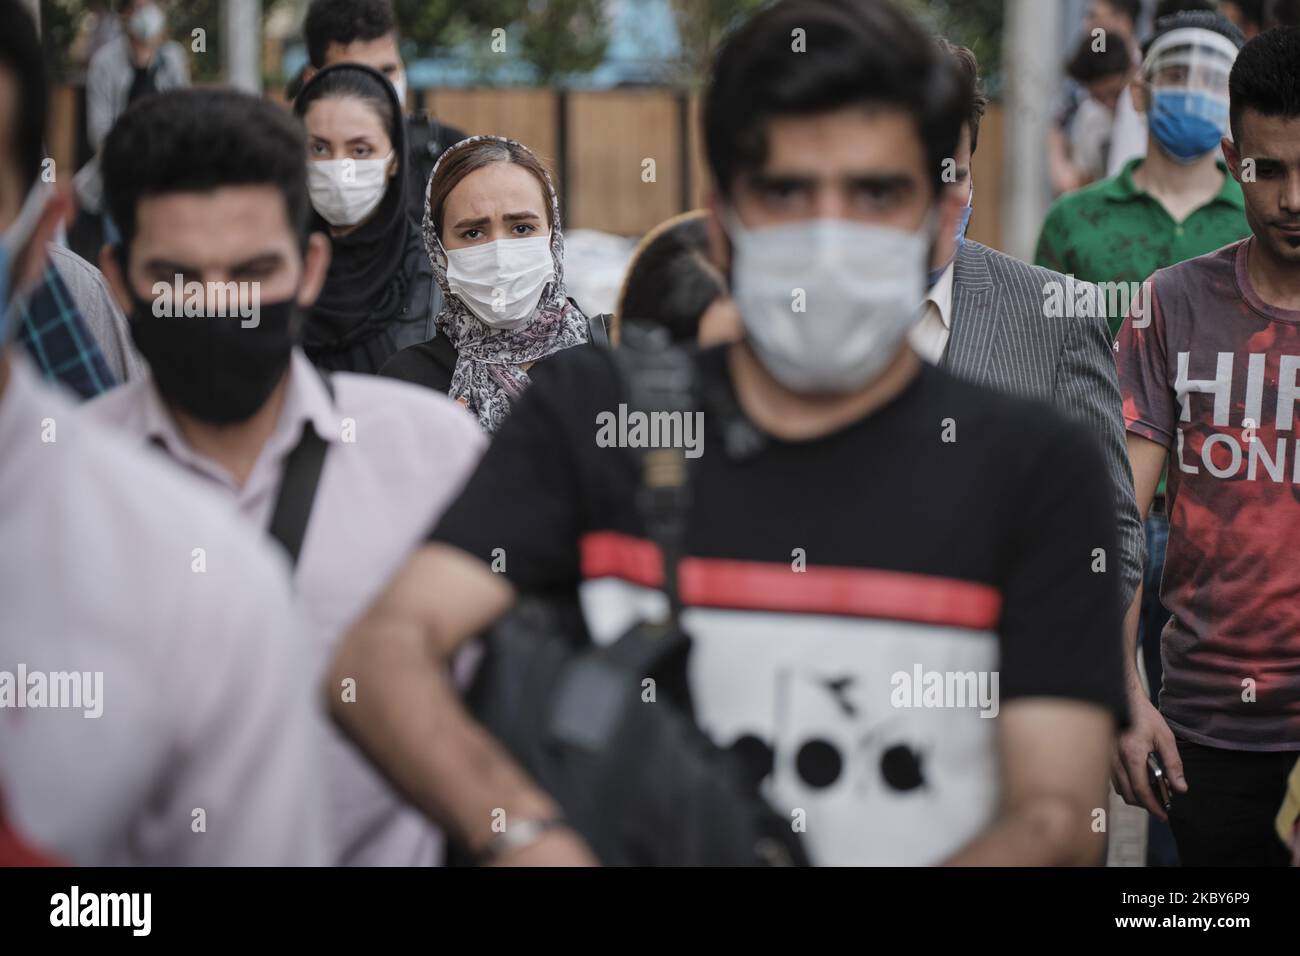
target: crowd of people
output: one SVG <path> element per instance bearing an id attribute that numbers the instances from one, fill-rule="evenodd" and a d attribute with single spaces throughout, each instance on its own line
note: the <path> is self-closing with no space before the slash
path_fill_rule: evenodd
<path id="1" fill-rule="evenodd" d="M 311 0 L 303 30 L 310 59 L 290 105 L 225 88 L 190 88 L 156 0 L 122 0 L 120 29 L 89 62 L 91 160 L 72 189 L 45 176 L 48 92 L 37 29 L 19 0 L 0 3 L 0 863 L 342 865 L 721 863 L 1087 865 L 1103 859 L 1110 788 L 1152 814 L 1151 863 L 1258 865 L 1300 863 L 1300 574 L 1286 556 L 1300 513 L 1300 444 L 1292 439 L 1300 363 L 1300 37 L 1283 3 L 1163 4 L 1150 35 L 1139 39 L 1137 3 L 1097 0 L 1067 71 L 1079 87 L 1046 144 L 1057 189 L 1032 265 L 968 238 L 985 95 L 973 52 L 925 30 L 886 0 L 776 0 L 738 26 L 716 50 L 699 117 L 711 188 L 707 205 L 661 224 L 639 244 L 611 315 L 587 315 L 567 293 L 560 199 L 544 160 L 525 144 L 411 114 L 390 0 Z M 76 236 L 95 245 L 94 265 L 67 247 Z M 1137 152 L 1119 143 L 1123 123 L 1139 127 Z"/>

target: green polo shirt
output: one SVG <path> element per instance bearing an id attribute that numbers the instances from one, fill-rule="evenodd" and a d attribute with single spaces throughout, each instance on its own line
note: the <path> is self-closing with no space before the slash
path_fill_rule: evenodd
<path id="1" fill-rule="evenodd" d="M 1140 283 L 1159 270 L 1211 252 L 1250 235 L 1241 189 L 1221 161 L 1218 166 L 1225 174 L 1222 189 L 1209 202 L 1192 212 L 1181 224 L 1174 221 L 1165 207 L 1148 193 L 1135 187 L 1132 173 L 1144 161 L 1140 157 L 1127 164 L 1119 174 L 1059 198 L 1050 209 L 1037 243 L 1036 264 L 1087 282 Z M 1115 336 L 1124 316 L 1108 316 L 1111 334 Z"/>

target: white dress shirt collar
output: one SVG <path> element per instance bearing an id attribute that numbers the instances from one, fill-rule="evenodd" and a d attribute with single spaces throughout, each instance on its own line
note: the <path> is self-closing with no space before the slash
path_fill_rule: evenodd
<path id="1" fill-rule="evenodd" d="M 320 437 L 331 442 L 341 440 L 339 419 L 321 376 L 301 350 L 296 347 L 291 356 L 284 399 L 274 429 L 260 453 L 246 484 L 254 484 L 259 472 L 274 466 L 295 447 L 300 440 L 304 423 L 309 422 Z M 173 458 L 233 488 L 238 488 L 233 478 L 224 467 L 192 449 L 181 433 L 172 414 L 152 381 L 142 400 L 143 421 L 146 439 L 159 443 Z"/>

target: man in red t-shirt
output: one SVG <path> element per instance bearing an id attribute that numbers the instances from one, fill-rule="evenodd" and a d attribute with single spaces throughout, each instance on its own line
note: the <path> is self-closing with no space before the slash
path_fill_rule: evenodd
<path id="1" fill-rule="evenodd" d="M 1133 726 L 1123 735 L 1115 768 L 1116 784 L 1127 800 L 1166 816 L 1147 783 L 1147 754 L 1158 752 L 1175 788 L 1168 813 L 1183 865 L 1257 865 L 1286 862 L 1272 825 L 1300 744 L 1300 565 L 1293 555 L 1300 532 L 1300 444 L 1297 440 L 1296 404 L 1300 401 L 1300 94 L 1292 76 L 1300 56 L 1300 28 L 1264 33 L 1243 48 L 1230 78 L 1232 139 L 1222 143 L 1232 175 L 1241 183 L 1252 237 L 1156 273 L 1145 292 L 1149 299 L 1122 327 L 1116 349 L 1138 504 L 1144 515 L 1168 459 L 1169 545 L 1160 596 L 1173 615 L 1161 638 L 1165 672 L 1159 712 L 1148 703 L 1136 677 L 1131 632 L 1126 659 Z"/>

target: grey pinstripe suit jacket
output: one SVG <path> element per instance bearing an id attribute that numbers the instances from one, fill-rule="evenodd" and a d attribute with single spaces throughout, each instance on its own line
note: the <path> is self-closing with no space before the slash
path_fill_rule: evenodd
<path id="1" fill-rule="evenodd" d="M 1002 392 L 1048 401 L 1066 415 L 1085 424 L 1097 438 L 1108 463 L 1115 494 L 1121 552 L 1120 565 L 1124 608 L 1129 604 L 1143 573 L 1145 537 L 1136 506 L 1132 474 L 1127 455 L 1120 395 L 1106 318 L 1044 318 L 1044 286 L 1050 282 L 1065 282 L 1065 276 L 1026 263 L 975 242 L 966 241 L 956 260 L 950 337 L 941 364 L 957 376 Z"/>

